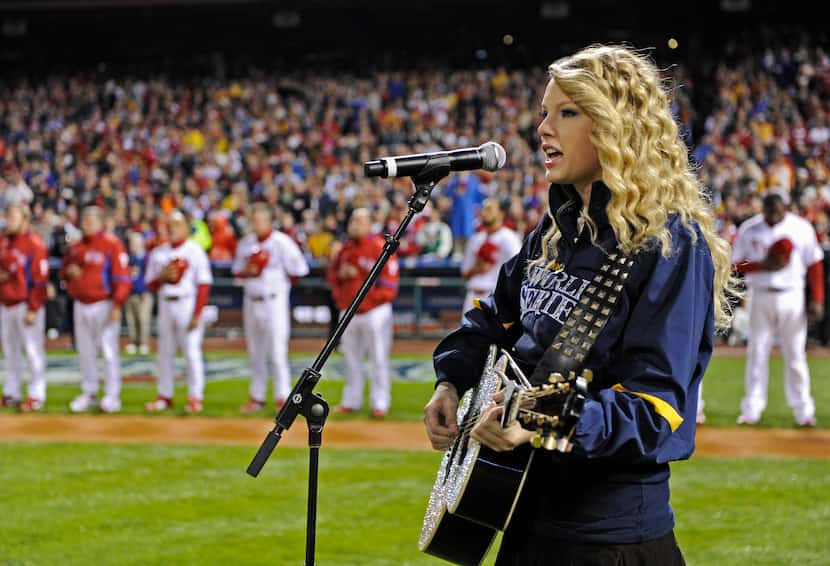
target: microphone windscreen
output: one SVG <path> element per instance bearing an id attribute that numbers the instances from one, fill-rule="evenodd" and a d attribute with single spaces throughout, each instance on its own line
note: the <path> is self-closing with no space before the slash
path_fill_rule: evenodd
<path id="1" fill-rule="evenodd" d="M 503 167 L 506 162 L 506 153 L 503 147 L 499 144 L 490 140 L 478 147 L 482 154 L 482 168 L 488 171 L 495 171 Z"/>

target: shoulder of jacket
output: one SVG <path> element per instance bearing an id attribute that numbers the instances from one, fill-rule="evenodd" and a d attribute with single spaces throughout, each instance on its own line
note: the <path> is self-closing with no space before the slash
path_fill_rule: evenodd
<path id="1" fill-rule="evenodd" d="M 667 221 L 667 225 L 673 240 L 673 246 L 676 250 L 680 246 L 690 246 L 697 247 L 702 245 L 708 249 L 704 234 L 698 222 L 693 219 L 689 219 L 685 224 L 679 214 L 672 214 Z"/>

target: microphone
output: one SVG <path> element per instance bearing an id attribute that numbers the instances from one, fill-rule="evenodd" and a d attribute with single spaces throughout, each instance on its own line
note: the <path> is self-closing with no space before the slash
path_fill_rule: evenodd
<path id="1" fill-rule="evenodd" d="M 364 172 L 367 177 L 378 177 L 389 178 L 411 176 L 417 176 L 431 159 L 448 157 L 451 171 L 461 171 L 483 169 L 489 171 L 495 171 L 503 167 L 506 161 L 506 152 L 500 144 L 490 141 L 478 147 L 461 149 L 445 152 L 426 153 L 384 158 L 364 163 Z"/>

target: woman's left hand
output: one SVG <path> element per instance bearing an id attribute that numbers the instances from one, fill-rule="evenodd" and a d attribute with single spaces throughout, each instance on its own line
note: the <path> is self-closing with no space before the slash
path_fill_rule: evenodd
<path id="1" fill-rule="evenodd" d="M 523 429 L 518 422 L 514 422 L 506 428 L 502 428 L 500 421 L 503 410 L 502 406 L 493 404 L 483 411 L 471 432 L 471 437 L 488 447 L 498 452 L 509 451 L 529 441 L 534 436 L 534 432 Z"/>

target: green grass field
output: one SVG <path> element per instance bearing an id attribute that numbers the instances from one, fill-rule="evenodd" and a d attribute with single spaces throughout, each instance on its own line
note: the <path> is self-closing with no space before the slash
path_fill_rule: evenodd
<path id="1" fill-rule="evenodd" d="M 0 442 L 0 565 L 103 565 L 302 564 L 304 551 L 307 450 L 282 447 L 275 452 L 259 479 L 250 478 L 244 473 L 256 447 L 216 446 L 121 445 Z M 828 461 L 785 459 L 721 459 L 697 457 L 673 466 L 672 499 L 678 517 L 677 534 L 689 565 L 830 565 L 830 511 Z M 321 463 L 318 556 L 320 565 L 374 565 L 443 564 L 418 553 L 416 543 L 426 501 L 440 455 L 432 452 L 342 450 L 325 447 Z M 704 383 L 710 424 L 733 427 L 742 391 L 743 359 L 714 358 Z M 247 395 L 247 382 L 233 378 L 207 384 L 206 416 L 234 416 Z M 430 383 L 395 382 L 390 420 L 418 420 L 432 388 Z M 792 427 L 792 418 L 784 400 L 780 360 L 774 360 L 771 369 L 770 403 L 761 426 Z M 830 425 L 830 360 L 815 358 L 810 361 L 820 426 Z M 153 384 L 128 383 L 123 389 L 124 412 L 137 414 L 155 391 Z M 64 413 L 78 386 L 56 385 L 49 387 L 48 413 Z M 342 383 L 322 380 L 318 388 L 333 406 L 339 402 Z M 176 397 L 180 407 L 186 392 L 179 386 Z"/>
<path id="2" fill-rule="evenodd" d="M 254 451 L 253 447 L 140 445 L 0 444 L 0 546 L 0 564 L 9 565 L 269 564 L 280 565 L 303 564 L 307 453 L 302 449 L 279 448 L 257 480 L 243 473 Z M 674 466 L 673 501 L 678 518 L 677 534 L 690 566 L 746 564 L 761 565 L 826 565 L 830 551 L 826 527 L 830 519 L 830 481 L 826 462 L 789 460 L 741 460 L 697 458 Z M 439 457 L 436 453 L 325 449 L 321 462 L 318 555 L 320 565 L 383 565 L 440 564 L 417 552 L 416 542 L 428 493 Z"/>
<path id="3" fill-rule="evenodd" d="M 715 426 L 734 426 L 743 392 L 744 358 L 713 358 L 704 381 L 704 394 L 708 424 Z M 248 397 L 246 380 L 232 378 L 207 384 L 205 398 L 205 416 L 239 416 L 238 408 Z M 394 382 L 393 387 L 393 404 L 389 418 L 396 420 L 421 420 L 423 407 L 431 395 L 432 385 L 428 383 Z M 781 359 L 772 359 L 770 370 L 769 405 L 760 425 L 766 427 L 792 427 L 794 423 L 792 415 L 785 402 Z M 830 358 L 810 358 L 812 393 L 816 403 L 819 426 L 830 427 Z M 127 414 L 142 414 L 144 403 L 155 397 L 155 385 L 147 383 L 125 383 L 122 394 L 123 412 Z M 48 392 L 47 413 L 68 413 L 68 404 L 79 392 L 79 387 L 72 385 L 51 385 Z M 333 407 L 340 402 L 342 382 L 327 381 L 324 376 L 317 388 Z M 176 395 L 177 413 L 183 414 L 186 391 L 184 385 L 178 385 Z M 365 414 L 334 417 L 332 418 L 364 418 Z M 208 362 L 222 355 L 213 352 L 208 358 Z"/>

